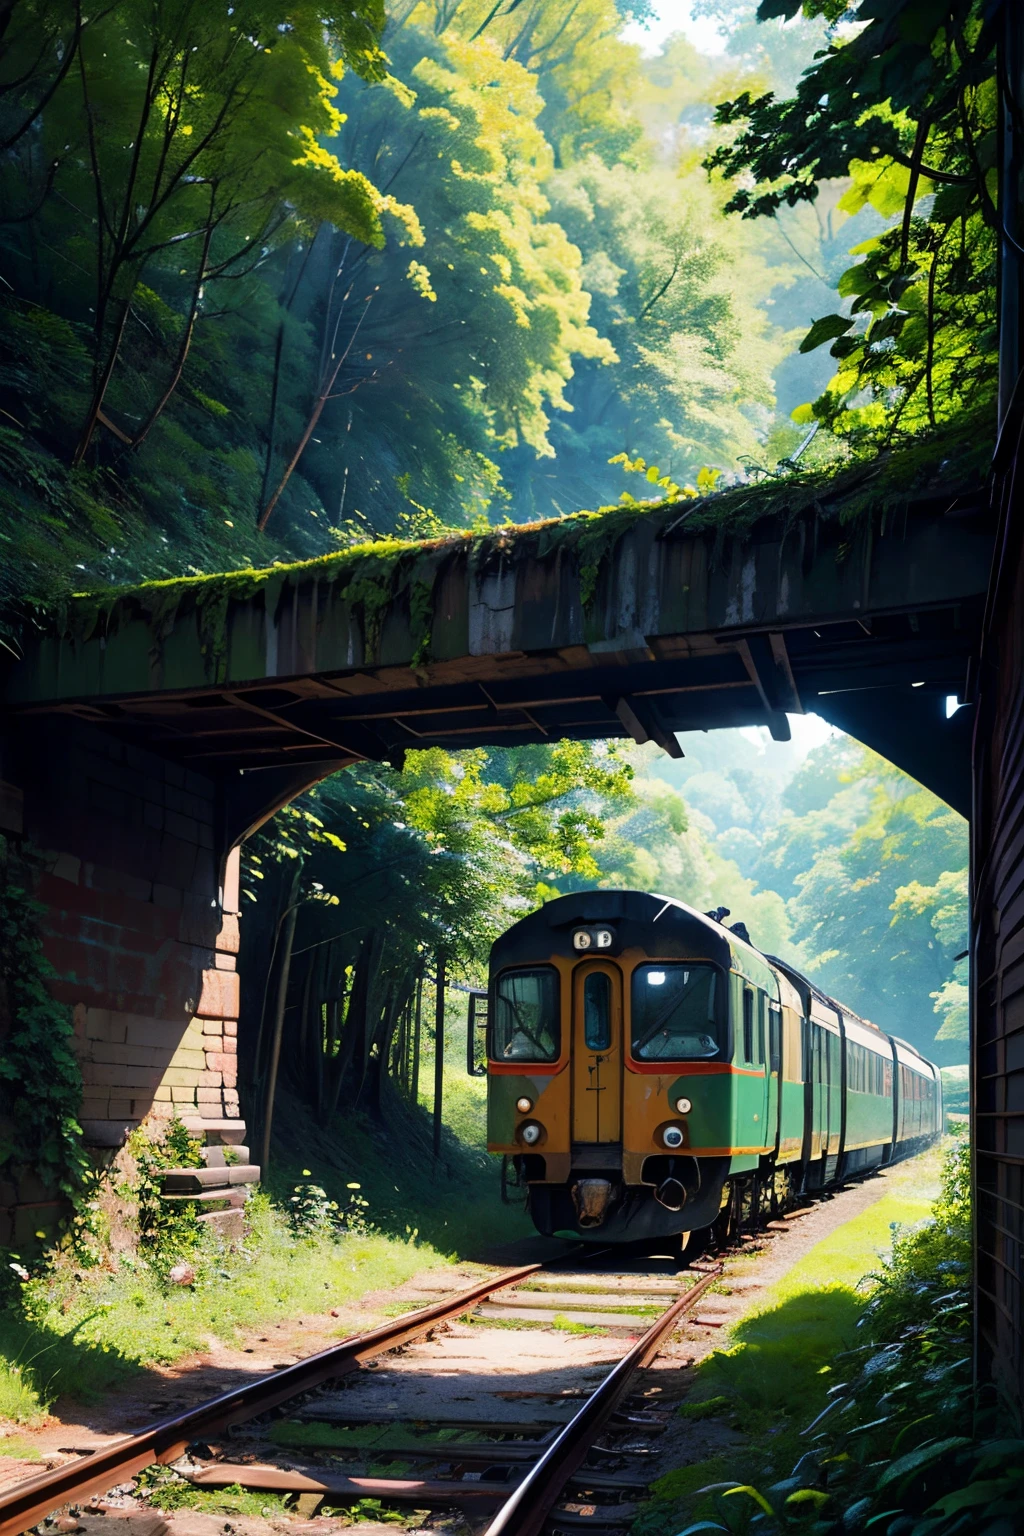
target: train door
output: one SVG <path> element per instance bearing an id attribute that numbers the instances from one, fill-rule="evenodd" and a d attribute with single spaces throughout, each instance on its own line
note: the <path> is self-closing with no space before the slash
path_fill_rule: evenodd
<path id="1" fill-rule="evenodd" d="M 621 1139 L 622 1038 L 622 978 L 618 968 L 605 961 L 595 961 L 577 967 L 573 981 L 572 1142 L 589 1144 L 617 1142 Z"/>
<path id="2" fill-rule="evenodd" d="M 775 1134 L 773 1127 L 769 1124 L 765 1042 L 766 1038 L 765 1016 L 767 999 L 764 993 L 749 986 L 744 986 L 742 996 L 742 1030 L 741 1057 L 749 1078 L 757 1077 L 757 1083 L 748 1082 L 744 1089 L 737 1132 L 739 1146 L 763 1146 L 771 1144 Z"/>
<path id="3" fill-rule="evenodd" d="M 778 1150 L 780 1115 L 780 1100 L 782 1069 L 782 1011 L 779 1004 L 768 999 L 767 1064 L 767 1114 L 764 1140 L 766 1145 Z"/>
<path id="4" fill-rule="evenodd" d="M 828 1100 L 828 1130 L 825 1167 L 824 1172 L 826 1182 L 832 1179 L 837 1171 L 842 1142 L 842 1121 L 843 1105 L 842 1082 L 842 1043 L 839 1035 L 824 1031 L 823 1044 L 827 1058 Z"/>
<path id="5" fill-rule="evenodd" d="M 834 1148 L 830 1148 L 830 1110 L 831 1088 L 830 1077 L 829 1032 L 819 1024 L 807 1020 L 808 1042 L 806 1076 L 810 1122 L 807 1139 L 811 1166 L 808 1172 L 808 1187 L 819 1188 L 825 1181 L 830 1150 L 838 1152 L 838 1137 Z"/>

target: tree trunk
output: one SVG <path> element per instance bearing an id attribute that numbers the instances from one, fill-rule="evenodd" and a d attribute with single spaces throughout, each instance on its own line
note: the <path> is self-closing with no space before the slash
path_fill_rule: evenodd
<path id="1" fill-rule="evenodd" d="M 206 265 L 212 240 L 213 226 L 212 221 L 206 228 L 196 281 L 193 292 L 190 310 L 169 383 L 140 430 L 132 437 L 131 446 L 133 451 L 141 446 L 173 395 L 180 381 L 188 357 L 198 315 L 198 307 L 202 297 Z"/>
<path id="2" fill-rule="evenodd" d="M 416 980 L 416 988 L 414 1008 L 413 1037 L 411 1076 L 411 1097 L 414 1105 L 418 1105 L 421 1045 L 422 1016 L 423 969 L 421 965 Z"/>
<path id="3" fill-rule="evenodd" d="M 344 1082 L 349 1076 L 358 1052 L 360 1070 L 364 1063 L 366 1028 L 372 978 L 376 963 L 379 938 L 375 930 L 364 940 L 355 966 L 345 1023 L 332 1109 L 336 1108 Z"/>
<path id="4" fill-rule="evenodd" d="M 366 299 L 362 314 L 356 324 L 348 343 L 340 354 L 335 356 L 333 365 L 326 374 L 321 374 L 321 383 L 307 425 L 293 454 L 276 488 L 264 507 L 257 521 L 257 531 L 263 531 L 300 460 L 317 424 L 357 336 L 370 301 Z"/>
<path id="5" fill-rule="evenodd" d="M 72 465 L 76 466 L 81 463 L 89 447 L 101 414 L 105 397 L 118 357 L 131 304 L 131 297 L 125 299 L 106 362 L 95 389 L 83 429 L 72 458 Z"/>
<path id="6" fill-rule="evenodd" d="M 441 1144 L 445 1032 L 445 1006 L 446 958 L 443 952 L 438 954 L 436 963 L 435 1041 L 433 1129 L 433 1154 L 435 1161 L 440 1157 Z"/>

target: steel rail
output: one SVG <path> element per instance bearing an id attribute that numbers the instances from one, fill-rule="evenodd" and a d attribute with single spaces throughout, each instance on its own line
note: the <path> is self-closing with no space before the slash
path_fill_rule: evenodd
<path id="1" fill-rule="evenodd" d="M 650 1363 L 682 1317 L 720 1276 L 721 1270 L 706 1275 L 660 1315 L 607 1376 L 519 1484 L 487 1528 L 483 1536 L 539 1536 L 565 1484 L 573 1477 L 589 1452 L 595 1438 L 630 1387 L 637 1372 Z"/>
<path id="2" fill-rule="evenodd" d="M 221 1395 L 194 1408 L 122 1437 L 86 1458 L 19 1482 L 0 1496 L 0 1536 L 19 1536 L 60 1505 L 108 1490 L 153 1463 L 175 1461 L 192 1442 L 259 1415 L 324 1382 L 353 1372 L 366 1360 L 415 1339 L 441 1323 L 460 1315 L 494 1292 L 524 1280 L 545 1266 L 537 1262 L 504 1272 L 448 1298 L 376 1328 Z"/>

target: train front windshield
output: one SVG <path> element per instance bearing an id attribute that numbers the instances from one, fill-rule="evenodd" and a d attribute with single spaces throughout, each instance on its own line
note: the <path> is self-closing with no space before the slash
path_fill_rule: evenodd
<path id="1" fill-rule="evenodd" d="M 559 991 L 558 973 L 552 966 L 506 971 L 498 977 L 495 995 L 495 1011 L 491 1050 L 492 1059 L 540 1063 L 557 1061 L 560 1051 Z"/>
<path id="2" fill-rule="evenodd" d="M 711 1059 L 723 1054 L 722 1028 L 718 1019 L 717 996 L 720 984 L 717 969 L 707 963 L 672 963 L 642 964 L 634 969 L 631 987 L 632 1055 L 635 1060 L 675 1061 Z"/>

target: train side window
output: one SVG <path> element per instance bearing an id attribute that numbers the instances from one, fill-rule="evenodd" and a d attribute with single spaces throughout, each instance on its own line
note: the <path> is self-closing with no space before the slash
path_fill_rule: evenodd
<path id="1" fill-rule="evenodd" d="M 776 1074 L 781 1072 L 782 1038 L 782 1017 L 781 1008 L 776 1004 L 769 1002 L 769 1071 Z"/>
<path id="2" fill-rule="evenodd" d="M 745 1062 L 752 1063 L 754 1059 L 754 993 L 749 987 L 745 987 L 743 993 L 743 1058 Z"/>
<path id="3" fill-rule="evenodd" d="M 755 1031 L 755 1063 L 762 1066 L 765 1061 L 765 1024 L 766 996 L 758 991 L 757 1000 Z"/>
<path id="4" fill-rule="evenodd" d="M 611 1043 L 611 985 L 609 976 L 604 972 L 592 972 L 585 977 L 583 991 L 584 1021 L 584 1041 L 586 1049 L 596 1051 L 609 1050 Z"/>
<path id="5" fill-rule="evenodd" d="M 559 987 L 558 973 L 552 966 L 510 970 L 500 973 L 495 986 L 495 1003 L 491 1042 L 491 1059 L 539 1062 L 557 1061 L 560 1050 Z"/>

